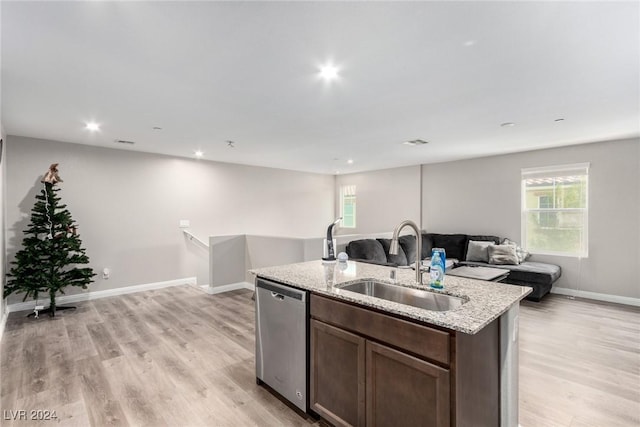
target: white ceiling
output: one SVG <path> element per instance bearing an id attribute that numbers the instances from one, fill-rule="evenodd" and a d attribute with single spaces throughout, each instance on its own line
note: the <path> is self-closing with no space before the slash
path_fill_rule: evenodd
<path id="1" fill-rule="evenodd" d="M 8 134 L 190 157 L 197 148 L 205 151 L 204 159 L 324 173 L 342 173 L 459 159 L 640 135 L 640 3 L 584 2 L 19 2 L 2 1 L 2 124 Z M 340 80 L 329 85 L 317 77 L 319 66 L 330 59 L 340 68 Z M 82 127 L 89 119 L 101 123 L 101 132 L 92 135 Z M 401 142 L 419 137 L 431 143 L 411 148 Z M 118 138 L 137 142 L 132 148 L 113 143 Z M 499 127 L 503 122 L 515 122 L 515 127 Z M 235 140 L 235 148 L 228 148 L 226 140 Z"/>

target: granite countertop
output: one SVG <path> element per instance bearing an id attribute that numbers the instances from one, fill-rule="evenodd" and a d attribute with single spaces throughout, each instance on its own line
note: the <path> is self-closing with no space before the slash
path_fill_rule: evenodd
<path id="1" fill-rule="evenodd" d="M 425 285 L 421 287 L 415 284 L 415 271 L 411 269 L 394 268 L 352 261 L 348 261 L 346 265 L 341 263 L 325 264 L 318 260 L 307 262 L 271 267 L 252 269 L 251 273 L 259 277 L 272 280 L 316 293 L 374 308 L 430 324 L 469 334 L 475 334 L 509 309 L 512 305 L 516 304 L 533 290 L 528 287 L 491 282 L 446 275 L 444 290 L 434 290 Z M 392 269 L 397 271 L 395 284 L 460 297 L 466 302 L 456 309 L 443 312 L 427 310 L 340 289 L 340 285 L 363 279 L 374 279 L 392 284 L 390 277 Z"/>

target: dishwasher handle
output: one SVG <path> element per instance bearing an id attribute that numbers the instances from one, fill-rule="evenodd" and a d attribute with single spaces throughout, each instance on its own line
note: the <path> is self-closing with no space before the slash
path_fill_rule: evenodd
<path id="1" fill-rule="evenodd" d="M 301 290 L 285 285 L 284 285 L 260 278 L 258 278 L 256 282 L 256 288 L 261 288 L 270 291 L 272 297 L 279 300 L 283 300 L 287 297 L 304 302 L 306 301 L 307 293 L 306 291 Z"/>

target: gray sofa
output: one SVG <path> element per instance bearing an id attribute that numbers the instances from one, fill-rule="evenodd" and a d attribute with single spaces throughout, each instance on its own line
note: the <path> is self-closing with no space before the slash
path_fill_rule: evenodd
<path id="1" fill-rule="evenodd" d="M 477 235 L 422 233 L 421 259 L 430 258 L 432 247 L 445 248 L 447 259 L 455 259 L 454 267 L 465 265 L 487 266 L 509 270 L 509 276 L 502 282 L 511 284 L 531 287 L 534 291 L 526 298 L 535 301 L 539 301 L 550 291 L 553 284 L 561 275 L 561 268 L 556 265 L 525 260 L 521 262 L 512 264 L 490 264 L 486 262 L 467 260 L 467 253 L 470 241 L 479 242 L 493 242 L 496 246 L 502 242 L 498 236 Z M 412 234 L 399 237 L 400 246 L 398 255 L 389 255 L 390 239 L 362 239 L 353 241 L 347 244 L 346 251 L 351 260 L 390 266 L 406 266 L 415 263 L 416 238 Z"/>

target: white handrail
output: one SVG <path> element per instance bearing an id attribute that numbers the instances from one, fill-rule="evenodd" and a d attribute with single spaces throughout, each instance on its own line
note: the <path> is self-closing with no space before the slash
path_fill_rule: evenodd
<path id="1" fill-rule="evenodd" d="M 209 245 L 205 242 L 203 241 L 187 230 L 182 230 L 183 232 L 189 240 L 193 242 L 197 245 L 201 247 L 206 250 L 209 250 Z"/>

